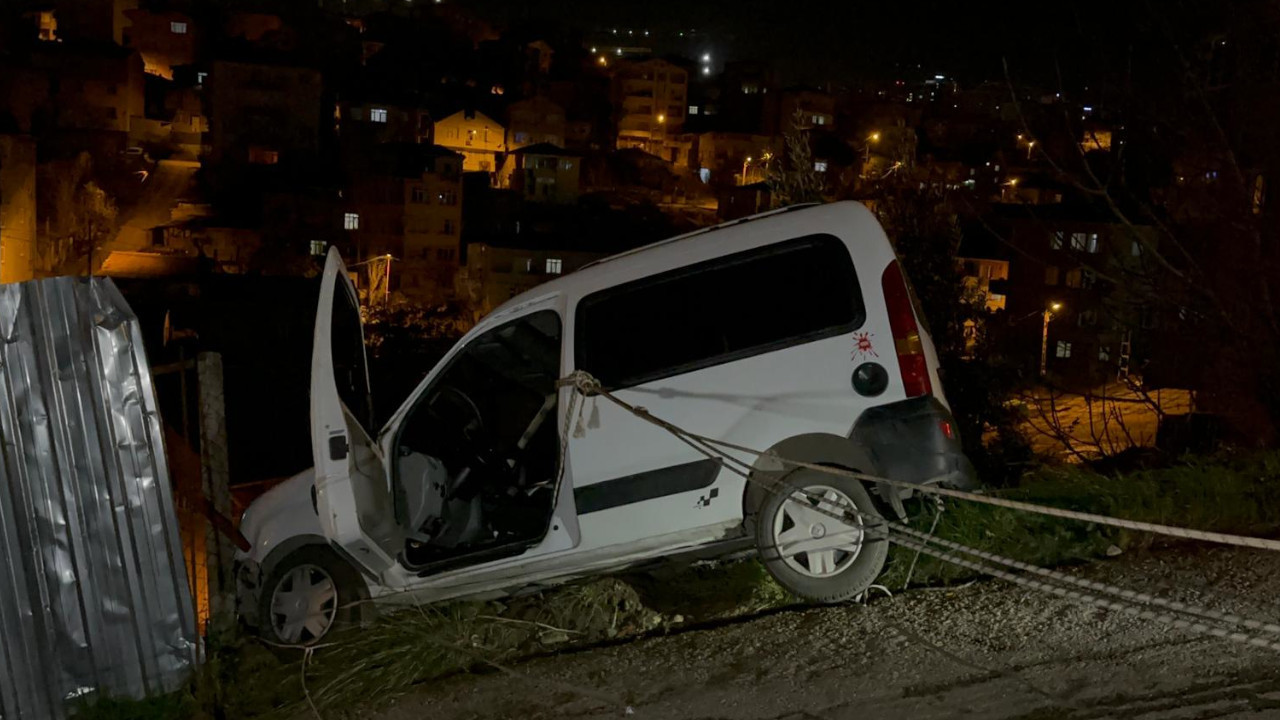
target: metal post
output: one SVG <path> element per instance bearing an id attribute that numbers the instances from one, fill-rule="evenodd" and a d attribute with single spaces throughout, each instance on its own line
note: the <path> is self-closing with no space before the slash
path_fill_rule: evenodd
<path id="1" fill-rule="evenodd" d="M 1047 373 L 1047 355 L 1048 335 L 1049 325 L 1052 315 L 1050 311 L 1046 309 L 1043 313 L 1043 325 L 1041 343 L 1039 374 L 1041 378 L 1045 377 Z"/>
<path id="2" fill-rule="evenodd" d="M 197 356 L 197 371 L 199 394 L 201 479 L 204 495 L 216 511 L 226 517 L 232 516 L 229 480 L 225 406 L 223 388 L 223 368 L 220 353 L 202 352 Z M 206 527 L 206 547 L 208 551 L 208 571 L 211 619 L 225 618 L 234 612 L 235 582 L 232 566 L 234 547 L 227 537 L 217 531 L 211 522 Z"/>

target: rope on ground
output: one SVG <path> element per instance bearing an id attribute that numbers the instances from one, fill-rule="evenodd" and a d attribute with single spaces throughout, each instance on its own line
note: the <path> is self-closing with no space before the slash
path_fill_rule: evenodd
<path id="1" fill-rule="evenodd" d="M 601 396 L 633 415 L 668 431 L 687 444 L 712 448 L 710 452 L 702 451 L 710 457 L 746 467 L 749 473 L 754 467 L 742 460 L 724 454 L 725 449 L 772 460 L 785 466 L 808 469 L 863 481 L 879 483 L 943 497 L 948 497 L 1026 512 L 1173 537 L 1280 552 L 1280 540 L 1266 539 L 1144 522 L 1017 501 L 932 485 L 923 485 L 782 457 L 770 451 L 763 451 L 692 433 L 655 416 L 643 408 L 624 401 L 602 387 L 598 380 L 585 371 L 577 370 L 557 382 L 560 387 L 571 387 L 585 396 Z"/>
<path id="2" fill-rule="evenodd" d="M 980 572 L 1025 587 L 1109 610 L 1122 612 L 1144 619 L 1160 622 L 1176 628 L 1229 640 L 1237 643 L 1280 651 L 1280 642 L 1235 631 L 1198 621 L 1192 621 L 1168 612 L 1157 612 L 1145 607 L 1103 597 L 1008 572 L 987 564 L 965 559 L 948 552 L 928 547 L 913 540 L 900 537 L 894 541 L 909 549 L 914 549 L 943 561 Z"/>
<path id="3" fill-rule="evenodd" d="M 905 535 L 923 544 L 931 543 L 975 557 L 1052 580 L 1089 590 L 1115 596 L 1125 601 L 1153 605 L 1200 618 L 1273 634 L 1280 634 L 1280 625 L 1247 618 L 1234 614 L 1221 612 L 1118 587 L 1104 583 L 1084 579 L 966 546 L 955 542 L 931 536 L 898 523 L 888 522 L 891 532 Z"/>
<path id="4" fill-rule="evenodd" d="M 933 537 L 942 516 L 943 510 L 942 504 L 938 500 L 938 506 L 935 511 L 934 517 L 927 535 L 924 539 L 926 542 Z M 908 569 L 904 580 L 902 590 L 908 589 L 920 556 L 920 552 L 916 552 Z"/>

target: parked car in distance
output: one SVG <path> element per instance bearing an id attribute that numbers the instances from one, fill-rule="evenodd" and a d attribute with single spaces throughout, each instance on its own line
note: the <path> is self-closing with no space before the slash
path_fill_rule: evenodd
<path id="1" fill-rule="evenodd" d="M 902 491 L 818 471 L 758 465 L 749 481 L 698 453 L 674 436 L 602 399 L 581 400 L 591 420 L 585 434 L 568 432 L 571 389 L 556 382 L 576 370 L 587 371 L 616 396 L 700 434 L 806 461 L 921 483 L 972 486 L 973 468 L 964 456 L 938 376 L 936 354 L 890 242 L 872 214 L 860 204 L 847 202 L 777 211 L 671 239 L 606 259 L 519 295 L 486 317 L 447 354 L 381 430 L 374 427 L 358 299 L 336 250 L 327 256 L 316 321 L 311 383 L 313 468 L 270 490 L 247 509 L 240 528 L 253 547 L 237 557 L 241 614 L 274 643 L 313 643 L 372 600 L 391 603 L 502 596 L 654 562 L 758 552 L 774 577 L 791 592 L 817 602 L 840 602 L 866 591 L 884 567 L 888 543 L 865 532 L 868 518 L 902 515 Z M 857 512 L 820 512 L 815 497 L 854 508 Z"/>

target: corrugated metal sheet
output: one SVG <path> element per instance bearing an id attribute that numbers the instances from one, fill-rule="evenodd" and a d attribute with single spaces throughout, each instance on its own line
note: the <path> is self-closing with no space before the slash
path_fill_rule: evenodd
<path id="1" fill-rule="evenodd" d="M 0 286 L 0 430 L 2 436 L 0 476 L 0 718 L 6 720 L 62 718 L 76 698 L 96 693 L 135 697 L 176 688 L 194 665 L 197 647 L 191 600 L 185 573 L 153 385 L 135 315 L 109 279 L 59 278 Z"/>

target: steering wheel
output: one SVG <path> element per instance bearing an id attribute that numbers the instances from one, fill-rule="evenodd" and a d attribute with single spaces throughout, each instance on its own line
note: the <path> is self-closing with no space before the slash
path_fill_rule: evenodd
<path id="1" fill-rule="evenodd" d="M 483 416 L 478 406 L 467 393 L 454 386 L 444 386 L 427 409 L 437 424 L 446 432 L 457 437 L 460 449 L 466 457 L 465 463 L 473 468 L 474 472 L 471 478 L 464 482 L 464 487 L 475 488 L 500 481 L 506 465 L 492 438 L 488 435 Z M 441 412 L 442 406 L 447 405 L 458 410 L 454 412 Z"/>
<path id="2" fill-rule="evenodd" d="M 483 416 L 478 406 L 470 396 L 455 386 L 447 385 L 439 391 L 438 398 L 443 401 L 446 397 L 450 398 L 447 402 L 458 407 L 463 411 L 458 419 L 468 420 L 457 429 L 468 441 L 475 443 L 486 434 Z M 439 419 L 443 420 L 433 402 L 429 410 Z"/>

